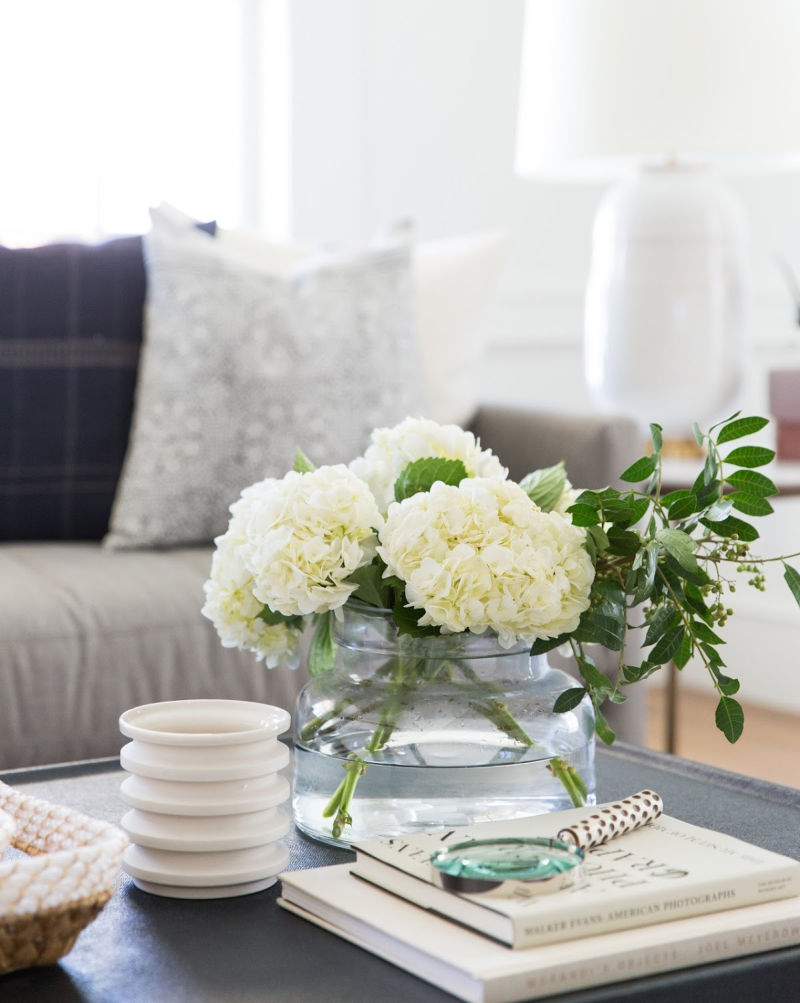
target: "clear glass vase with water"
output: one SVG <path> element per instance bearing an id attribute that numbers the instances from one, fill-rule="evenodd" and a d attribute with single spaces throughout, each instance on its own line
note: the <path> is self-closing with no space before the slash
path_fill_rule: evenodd
<path id="1" fill-rule="evenodd" d="M 566 808 L 578 803 L 595 804 L 593 710 L 587 698 L 567 713 L 553 713 L 556 696 L 577 683 L 568 674 L 550 667 L 545 656 L 531 657 L 525 643 L 503 649 L 494 635 L 458 634 L 424 637 L 400 634 L 390 612 L 350 601 L 333 624 L 334 667 L 312 679 L 299 694 L 294 719 L 295 765 L 293 804 L 296 825 L 310 836 L 341 846 L 370 838 L 519 817 Z"/>

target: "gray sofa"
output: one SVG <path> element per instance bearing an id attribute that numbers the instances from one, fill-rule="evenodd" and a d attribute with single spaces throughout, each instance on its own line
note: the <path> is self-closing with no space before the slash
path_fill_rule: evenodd
<path id="1" fill-rule="evenodd" d="M 222 648 L 210 623 L 200 614 L 211 551 L 208 547 L 155 551 L 112 551 L 93 541 L 71 542 L 14 542 L 0 546 L 0 769 L 117 754 L 121 743 L 117 727 L 117 716 L 128 707 L 155 700 L 217 696 L 264 701 L 290 708 L 297 690 L 305 680 L 304 670 L 267 670 L 250 655 Z M 495 406 L 480 408 L 473 426 L 483 443 L 501 455 L 515 477 L 564 457 L 575 484 L 600 485 L 624 468 L 637 449 L 636 429 L 628 420 L 565 416 Z M 641 737 L 641 695 L 632 691 L 619 726 L 621 737 L 637 740 Z"/>
<path id="2" fill-rule="evenodd" d="M 146 285 L 141 238 L 122 238 L 99 246 L 63 245 L 17 250 L 0 247 L 0 771 L 35 764 L 116 755 L 121 743 L 116 720 L 124 709 L 150 701 L 214 696 L 264 701 L 289 708 L 305 678 L 303 670 L 267 670 L 251 656 L 222 647 L 211 624 L 200 614 L 212 545 L 113 551 L 102 544 L 128 440 L 141 339 Z M 575 486 L 602 486 L 636 457 L 637 433 L 630 420 L 538 414 L 521 408 L 486 406 L 476 412 L 472 429 L 509 467 L 514 478 L 563 458 Z M 640 732 L 641 711 L 626 705 L 624 737 L 636 739 Z"/>

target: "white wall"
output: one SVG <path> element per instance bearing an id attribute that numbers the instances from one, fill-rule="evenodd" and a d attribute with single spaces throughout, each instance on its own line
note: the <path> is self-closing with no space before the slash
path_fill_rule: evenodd
<path id="1" fill-rule="evenodd" d="M 292 0 L 293 230 L 303 240 L 369 238 L 399 217 L 413 217 L 421 239 L 489 227 L 504 226 L 512 238 L 506 266 L 485 322 L 491 350 L 483 381 L 483 398 L 523 401 L 551 408 L 585 411 L 592 408 L 583 387 L 581 351 L 583 290 L 588 267 L 592 216 L 603 189 L 595 185 L 530 183 L 513 175 L 516 108 L 523 0 Z M 754 354 L 742 406 L 766 414 L 766 371 L 779 363 L 800 366 L 800 330 L 794 326 L 794 307 L 771 255 L 782 251 L 800 274 L 800 173 L 778 176 L 741 178 L 733 181 L 744 199 L 753 230 L 754 310 Z M 790 688 L 795 709 L 800 709 L 800 687 L 787 675 L 786 636 L 800 648 L 800 619 L 781 594 L 777 607 L 788 630 L 774 651 L 751 643 L 730 648 L 739 672 L 754 674 L 753 651 L 765 651 L 747 695 Z M 793 518 L 781 520 L 779 545 L 800 544 L 800 529 Z M 744 615 L 735 628 L 750 638 L 771 633 Z"/>
<path id="2" fill-rule="evenodd" d="M 293 0 L 293 229 L 300 238 L 368 238 L 402 215 L 414 218 L 421 238 L 501 225 L 511 233 L 511 249 L 487 324 L 493 350 L 485 378 L 485 396 L 539 401 L 546 405 L 591 408 L 582 386 L 581 354 L 583 291 L 589 260 L 591 219 L 603 189 L 600 185 L 535 183 L 516 178 L 512 173 L 523 0 Z M 794 327 L 792 303 L 771 254 L 785 252 L 800 274 L 800 174 L 734 180 L 752 219 L 755 285 L 754 323 L 757 357 L 743 403 L 759 409 L 765 407 L 765 368 L 778 363 L 800 364 L 800 331 Z"/>

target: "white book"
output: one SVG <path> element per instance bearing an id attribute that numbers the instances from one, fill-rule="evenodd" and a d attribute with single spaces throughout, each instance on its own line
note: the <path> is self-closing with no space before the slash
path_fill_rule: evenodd
<path id="1" fill-rule="evenodd" d="M 730 836 L 664 815 L 645 826 L 589 851 L 586 856 L 587 881 L 583 886 L 543 896 L 521 886 L 512 896 L 454 894 L 433 884 L 430 856 L 436 849 L 465 840 L 493 837 L 554 837 L 558 830 L 586 816 L 585 807 L 511 821 L 484 823 L 469 827 L 357 843 L 355 874 L 422 907 L 449 917 L 516 948 L 549 943 L 800 895 L 800 861 L 761 848 Z"/>
<path id="2" fill-rule="evenodd" d="M 415 906 L 351 875 L 351 863 L 280 874 L 283 895 L 278 901 L 285 908 L 470 1003 L 511 1003 L 762 952 L 800 943 L 800 896 L 782 900 L 543 946 L 514 950 Z"/>

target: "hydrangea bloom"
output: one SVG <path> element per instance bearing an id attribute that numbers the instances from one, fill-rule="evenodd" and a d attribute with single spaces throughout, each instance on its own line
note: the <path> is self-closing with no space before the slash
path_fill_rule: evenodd
<path id="1" fill-rule="evenodd" d="M 284 623 L 269 625 L 259 618 L 263 605 L 253 594 L 253 576 L 243 560 L 241 549 L 246 540 L 245 530 L 254 499 L 260 486 L 256 485 L 243 492 L 242 496 L 231 508 L 232 517 L 227 532 L 216 539 L 216 549 L 212 558 L 210 577 L 204 586 L 206 600 L 201 612 L 214 623 L 223 647 L 234 647 L 251 651 L 271 669 L 280 665 L 295 668 L 299 663 L 297 644 L 300 631 Z"/>
<path id="2" fill-rule="evenodd" d="M 349 468 L 369 485 L 381 512 L 385 513 L 394 499 L 394 482 L 410 462 L 427 457 L 462 460 L 470 477 L 496 478 L 503 480 L 507 477 L 507 470 L 490 450 L 484 450 L 471 432 L 465 431 L 455 425 L 442 425 L 427 419 L 408 418 L 393 428 L 379 428 L 373 431 L 370 444 L 364 455 L 351 462 Z"/>
<path id="3" fill-rule="evenodd" d="M 358 568 L 372 560 L 377 542 L 375 532 L 383 521 L 367 485 L 343 465 L 321 467 L 309 473 L 290 472 L 281 480 L 268 480 L 254 486 L 241 551 L 243 561 L 253 577 L 253 595 L 273 611 L 289 616 L 329 611 L 342 606 L 357 586 L 344 580 Z"/>
<path id="4" fill-rule="evenodd" d="M 405 580 L 408 604 L 425 612 L 419 623 L 436 625 L 449 632 L 495 630 L 502 645 L 508 647 L 520 639 L 528 642 L 574 630 L 583 611 L 589 607 L 589 594 L 595 571 L 583 544 L 585 534 L 561 514 L 542 512 L 516 483 L 492 478 L 470 478 L 455 487 L 436 482 L 429 492 L 422 492 L 390 506 L 378 551 L 387 565 L 387 572 Z"/>

